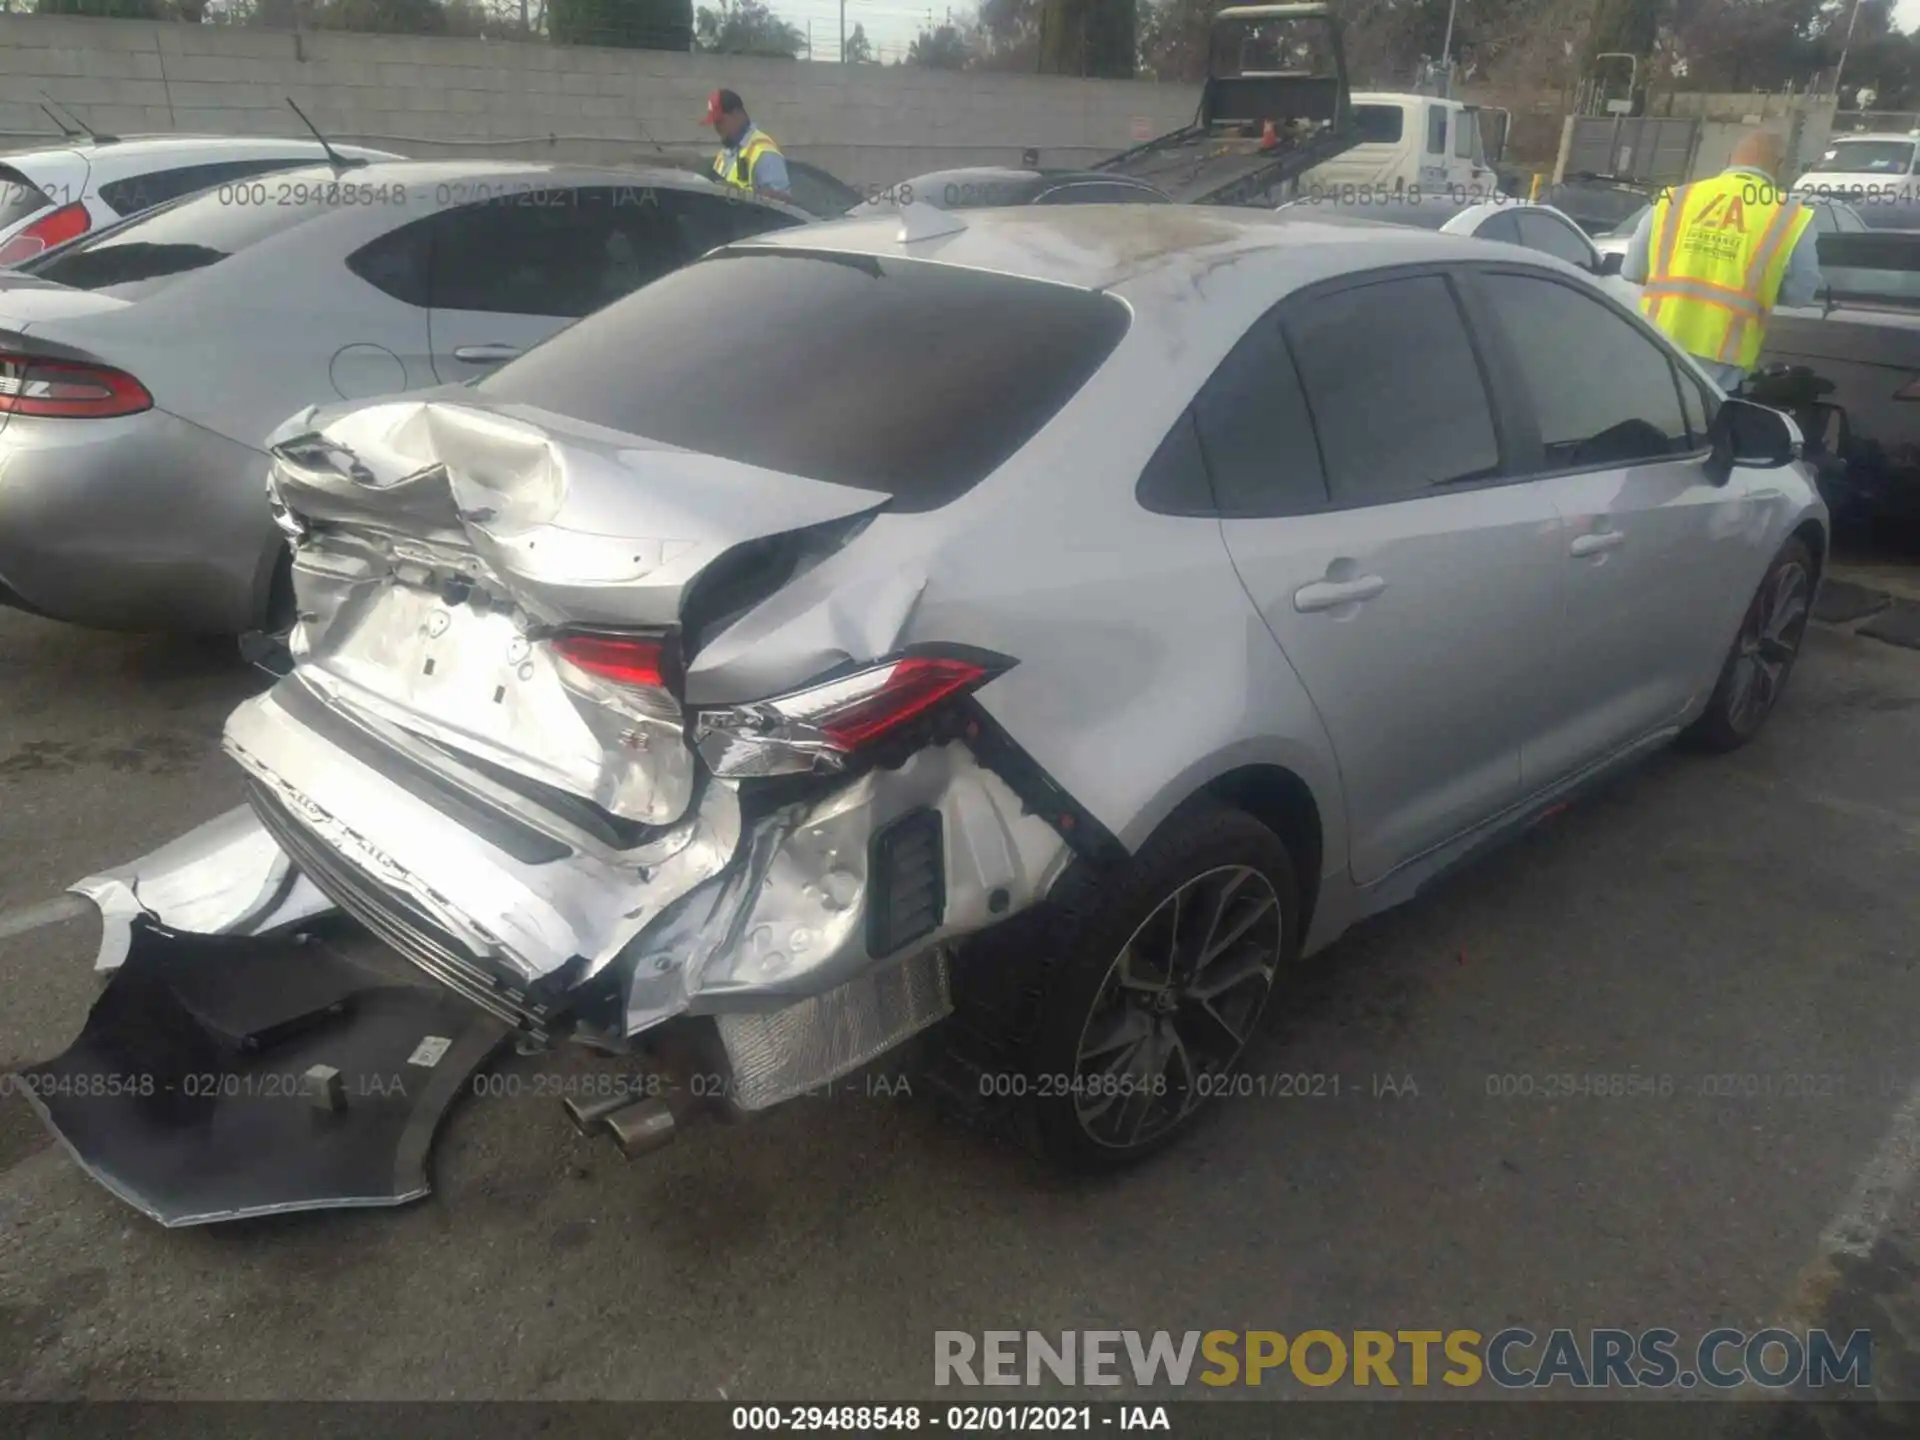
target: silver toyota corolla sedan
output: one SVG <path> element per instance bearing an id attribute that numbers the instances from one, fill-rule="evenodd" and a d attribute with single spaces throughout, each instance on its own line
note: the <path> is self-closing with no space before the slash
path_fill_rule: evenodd
<path id="1" fill-rule="evenodd" d="M 672 170 L 622 170 L 470 160 L 322 166 L 236 180 L 133 217 L 0 275 L 0 599 L 61 619 L 107 628 L 238 633 L 279 624 L 286 550 L 264 504 L 265 436 L 302 404 L 392 393 L 474 378 L 599 306 L 731 239 L 806 219 L 790 208 L 732 198 L 703 178 Z"/>
<path id="2" fill-rule="evenodd" d="M 251 806 L 153 860 L 82 883 L 110 914 L 172 927 L 136 935 L 143 996 L 198 979 L 204 943 L 245 947 L 334 906 L 527 1046 L 568 1035 L 635 1063 L 689 1055 L 705 1087 L 612 1089 L 574 1114 L 637 1152 L 661 1141 L 702 1096 L 751 1112 L 833 1081 L 930 1026 L 964 1087 L 1030 1102 L 1051 1152 L 1075 1165 L 1127 1161 L 1172 1139 L 1229 1080 L 1281 969 L 1616 767 L 1678 737 L 1723 750 L 1753 738 L 1788 679 L 1826 552 L 1826 518 L 1782 416 L 1721 395 L 1658 335 L 1568 267 L 1532 251 L 1397 227 L 1172 206 L 1025 209 L 852 221 L 736 244 L 587 319 L 464 392 L 299 415 L 276 435 L 271 491 L 294 555 L 296 668 L 229 719 L 224 744 L 251 786 Z M 329 1070 L 355 1063 L 352 1021 L 332 1033 Z M 249 1154 L 314 1143 L 299 1126 Z M 104 962 L 130 968 L 123 931 Z"/>

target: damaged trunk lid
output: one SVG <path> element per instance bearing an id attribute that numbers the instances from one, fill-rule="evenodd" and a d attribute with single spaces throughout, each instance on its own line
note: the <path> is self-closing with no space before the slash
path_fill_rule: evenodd
<path id="1" fill-rule="evenodd" d="M 505 773 L 495 777 L 586 801 L 619 820 L 657 827 L 678 821 L 693 799 L 697 771 L 678 697 L 679 672 L 702 627 L 776 590 L 807 550 L 841 543 L 888 499 L 880 493 L 786 475 L 517 407 L 427 399 L 366 406 L 316 430 L 291 422 L 276 439 L 270 489 L 277 521 L 294 540 L 297 680 L 339 705 Z"/>

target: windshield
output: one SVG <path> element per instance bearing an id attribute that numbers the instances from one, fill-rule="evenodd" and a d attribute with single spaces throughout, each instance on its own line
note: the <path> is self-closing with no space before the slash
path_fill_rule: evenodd
<path id="1" fill-rule="evenodd" d="M 1326 17 L 1267 18 L 1218 24 L 1212 32 L 1212 74 L 1222 77 L 1249 75 L 1291 75 L 1324 76 L 1334 72 L 1330 29 Z"/>
<path id="2" fill-rule="evenodd" d="M 36 257 L 19 267 L 24 272 L 77 289 L 100 291 L 131 300 L 148 295 L 181 275 L 206 268 L 245 249 L 337 208 L 337 201 L 328 202 L 326 184 L 274 186 L 267 204 L 245 203 L 262 192 L 258 186 L 219 187 L 167 203 Z M 325 170 L 314 173 L 321 179 L 332 175 Z"/>
<path id="3" fill-rule="evenodd" d="M 1572 218 L 1591 236 L 1622 233 L 1622 229 L 1636 223 L 1640 215 L 1649 207 L 1646 196 L 1640 192 L 1619 186 L 1570 182 L 1549 188 L 1541 198 Z"/>
<path id="4" fill-rule="evenodd" d="M 1374 104 L 1357 104 L 1352 106 L 1352 118 L 1359 143 L 1399 143 L 1404 131 L 1404 110 L 1401 106 Z"/>
<path id="5" fill-rule="evenodd" d="M 1911 141 L 1877 140 L 1850 140 L 1837 142 L 1825 151 L 1805 173 L 1850 173 L 1903 175 L 1911 172 L 1916 147 Z"/>
<path id="6" fill-rule="evenodd" d="M 1127 329 L 1130 311 L 1117 299 L 1090 291 L 943 264 L 806 251 L 750 249 L 715 253 L 578 322 L 481 381 L 476 390 L 490 401 L 528 405 L 663 443 L 788 474 L 888 493 L 896 510 L 932 510 L 963 493 L 1023 447 L 1101 366 Z"/>

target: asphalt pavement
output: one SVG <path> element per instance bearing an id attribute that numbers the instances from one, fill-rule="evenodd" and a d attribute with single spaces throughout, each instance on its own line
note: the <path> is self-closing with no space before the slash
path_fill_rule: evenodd
<path id="1" fill-rule="evenodd" d="M 693 1128 L 663 1154 L 635 1164 L 571 1131 L 551 1098 L 468 1099 L 449 1117 L 429 1199 L 400 1211 L 310 1215 L 167 1233 L 79 1173 L 14 1095 L 0 1099 L 0 1396 L 44 1398 L 926 1398 L 937 1330 L 1431 1328 L 1758 1327 L 1882 1313 L 1882 1377 L 1905 1375 L 1902 1333 L 1920 1334 L 1920 1228 L 1914 1217 L 1920 908 L 1920 654 L 1827 628 L 1812 635 L 1789 693 L 1762 740 L 1733 758 L 1662 757 L 1414 904 L 1347 937 L 1292 986 L 1250 1064 L 1253 1074 L 1338 1076 L 1338 1095 L 1230 1099 L 1187 1141 L 1143 1168 L 1095 1183 L 1058 1180 L 1015 1143 L 956 1125 L 922 1094 L 846 1094 L 795 1102 L 746 1126 Z M 41 1060 L 69 1043 L 96 991 L 89 915 L 6 932 L 81 875 L 134 857 L 239 801 L 239 779 L 216 745 L 224 713 L 258 683 L 219 647 L 91 634 L 0 611 L 0 1066 Z M 1672 1085 L 1547 1099 L 1539 1078 L 1566 1073 L 1668 1077 Z"/>

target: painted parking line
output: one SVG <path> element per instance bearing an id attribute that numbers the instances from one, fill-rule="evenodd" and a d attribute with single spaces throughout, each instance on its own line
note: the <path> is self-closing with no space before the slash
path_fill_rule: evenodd
<path id="1" fill-rule="evenodd" d="M 9 911 L 0 911 L 0 941 L 87 914 L 94 907 L 82 896 L 67 894 L 41 903 Z"/>
<path id="2" fill-rule="evenodd" d="M 1920 1085 L 1915 1086 L 1896 1110 L 1878 1146 L 1856 1176 L 1853 1185 L 1819 1237 L 1814 1257 L 1800 1272 L 1776 1322 L 1787 1329 L 1797 1327 L 1803 1332 L 1829 1325 L 1831 1303 L 1845 1282 L 1846 1266 L 1868 1256 L 1891 1227 L 1899 1206 L 1906 1200 L 1920 1172 Z M 1745 1400 L 1778 1399 L 1780 1394 L 1759 1389 L 1751 1383 L 1736 1398 Z M 1875 1334 L 1875 1349 L 1897 1346 L 1900 1335 Z"/>

